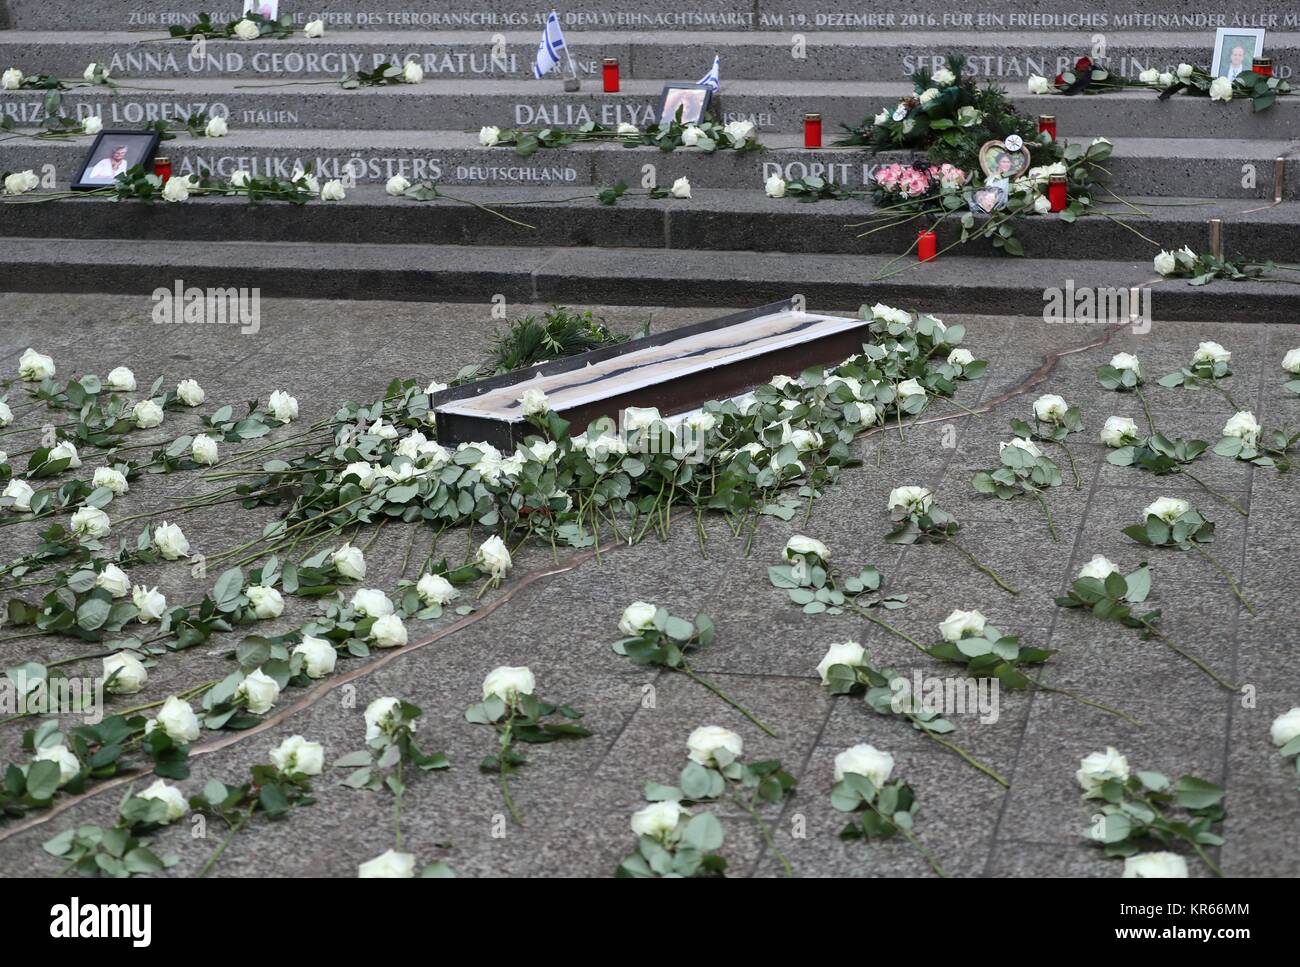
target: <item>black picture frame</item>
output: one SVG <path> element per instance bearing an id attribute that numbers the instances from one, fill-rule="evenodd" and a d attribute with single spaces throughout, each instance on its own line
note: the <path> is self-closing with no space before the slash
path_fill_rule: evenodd
<path id="1" fill-rule="evenodd" d="M 678 106 L 687 107 L 679 99 L 673 98 L 674 92 L 702 92 L 702 97 L 698 98 L 698 111 L 692 115 L 683 109 L 682 124 L 698 123 L 708 111 L 713 98 L 714 91 L 711 87 L 696 83 L 669 83 L 664 86 L 657 114 L 657 121 L 660 126 L 666 126 L 674 120 L 674 116 L 664 117 L 669 110 L 675 115 Z M 679 102 L 670 105 L 670 97 Z"/>
<path id="2" fill-rule="evenodd" d="M 90 171 L 99 163 L 110 158 L 115 148 L 114 141 L 120 138 L 120 145 L 127 148 L 125 171 L 136 165 L 142 166 L 146 171 L 150 171 L 161 140 L 161 133 L 155 130 L 102 130 L 92 143 L 71 185 L 73 191 L 88 191 L 113 186 L 116 175 L 105 180 L 101 177 L 90 181 Z"/>

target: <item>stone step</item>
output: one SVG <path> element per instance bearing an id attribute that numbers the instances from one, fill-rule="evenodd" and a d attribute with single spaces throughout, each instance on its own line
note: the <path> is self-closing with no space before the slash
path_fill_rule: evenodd
<path id="1" fill-rule="evenodd" d="M 967 258 L 903 264 L 901 273 L 875 282 L 872 277 L 891 270 L 892 257 L 721 251 L 684 253 L 657 249 L 486 247 L 358 243 L 327 245 L 312 242 L 115 241 L 0 237 L 0 271 L 12 290 L 32 292 L 101 292 L 140 295 L 143 320 L 154 292 L 185 288 L 257 287 L 265 297 L 490 303 L 498 295 L 510 302 L 592 304 L 750 307 L 802 294 L 811 305 L 853 305 L 865 302 L 924 306 L 937 315 L 950 312 L 1037 315 L 1062 291 L 1089 287 L 1111 291 L 1150 285 L 1153 318 L 1165 319 L 1293 323 L 1300 306 L 1294 287 L 1258 282 L 1222 282 L 1194 288 L 1182 280 L 1156 281 L 1148 262 Z"/>
<path id="2" fill-rule="evenodd" d="M 310 238 L 322 244 L 348 243 L 361 238 L 395 244 L 555 247 L 561 246 L 718 251 L 786 252 L 795 254 L 896 255 L 909 250 L 921 220 L 865 234 L 870 226 L 859 224 L 880 212 L 866 199 L 801 203 L 791 198 L 772 199 L 755 190 L 696 189 L 689 201 L 626 196 L 614 207 L 600 205 L 592 193 L 576 197 L 574 188 L 459 188 L 451 192 L 458 199 L 421 202 L 388 196 L 378 186 L 357 186 L 339 203 L 314 203 L 301 207 L 252 205 L 242 198 L 193 198 L 183 204 L 121 205 L 95 198 L 46 204 L 0 205 L 0 233 L 10 237 L 274 242 Z M 1084 252 L 1099 260 L 1149 262 L 1156 248 L 1138 232 L 1170 251 L 1186 245 L 1199 252 L 1210 250 L 1209 219 L 1220 219 L 1226 253 L 1256 259 L 1293 260 L 1300 223 L 1300 203 L 1290 202 L 1261 210 L 1259 203 L 1200 199 L 1134 198 L 1129 201 L 1146 215 L 1115 203 L 1097 207 L 1108 216 L 1084 217 L 1069 225 L 1051 216 L 1034 216 L 1017 222 L 1016 235 L 1035 259 L 1069 259 Z M 975 240 L 952 248 L 943 258 L 996 256 L 988 242 Z M 960 233 L 954 220 L 938 226 L 940 249 L 956 241 Z M 488 206 L 531 228 L 510 223 L 473 205 Z"/>
<path id="3" fill-rule="evenodd" d="M 620 181 L 639 188 L 652 169 L 656 184 L 667 185 L 684 176 L 697 188 L 751 188 L 757 193 L 772 173 L 789 180 L 817 174 L 851 189 L 860 189 L 877 164 L 911 160 L 907 153 L 883 153 L 873 158 L 860 148 L 804 149 L 799 139 L 786 135 L 763 136 L 766 151 L 742 153 L 720 151 L 708 156 L 692 148 L 665 153 L 651 147 L 628 148 L 608 143 L 579 144 L 565 149 L 545 149 L 525 158 L 506 147 L 482 148 L 475 133 L 449 131 L 236 130 L 226 137 L 193 139 L 187 133 L 162 145 L 179 175 L 208 170 L 224 178 L 240 168 L 255 174 L 287 178 L 296 167 L 309 168 L 326 178 L 344 178 L 350 171 L 357 183 L 381 182 L 398 173 L 414 181 L 435 180 L 448 184 L 559 185 L 582 189 L 613 186 Z M 1114 153 L 1107 163 L 1113 191 L 1125 196 L 1196 196 L 1231 200 L 1275 198 L 1275 158 L 1297 151 L 1295 142 L 1223 139 L 1113 138 Z M 72 141 L 17 138 L 0 142 L 0 171 L 30 169 L 42 173 L 51 164 L 59 182 L 70 182 L 82 160 L 88 138 Z M 1283 198 L 1300 200 L 1300 159 L 1284 165 Z M 1253 170 L 1253 182 L 1242 173 Z"/>
<path id="4" fill-rule="evenodd" d="M 989 0 L 959 5 L 923 0 L 897 9 L 870 9 L 857 0 L 708 0 L 663 4 L 662 0 L 568 0 L 559 13 L 566 30 L 642 30 L 665 31 L 720 30 L 775 31 L 915 31 L 992 32 L 1034 30 L 1152 30 L 1210 35 L 1220 26 L 1253 26 L 1275 31 L 1300 29 L 1300 13 L 1289 0 L 1258 0 L 1247 13 L 1225 0 L 1094 0 L 1083 10 L 1075 0 L 1035 0 L 1030 10 L 1024 0 Z M 539 30 L 553 5 L 520 0 L 375 0 L 360 5 L 352 0 L 316 0 L 301 12 L 286 2 L 280 10 L 304 24 L 309 16 L 321 16 L 331 26 L 352 29 L 434 29 L 476 31 Z M 0 5 L 0 26 L 57 30 L 76 23 L 78 29 L 120 30 L 161 28 L 195 21 L 197 10 L 185 4 L 146 5 L 137 0 L 101 0 L 89 5 L 68 0 L 5 0 Z M 213 21 L 221 24 L 237 17 L 243 5 L 229 2 L 209 9 Z"/>
<path id="5" fill-rule="evenodd" d="M 134 126 L 160 119 L 182 119 L 193 113 L 227 116 L 233 128 L 278 128 L 414 130 L 474 129 L 487 124 L 503 127 L 576 127 L 590 120 L 611 128 L 624 121 L 643 127 L 656 118 L 664 81 L 629 80 L 618 94 L 604 94 L 590 83 L 579 93 L 562 93 L 554 81 L 433 79 L 420 84 L 346 90 L 334 83 L 221 78 L 171 78 L 139 81 L 126 88 L 78 87 L 63 94 L 64 114 L 79 119 L 98 113 L 108 126 Z M 1244 100 L 1222 103 L 1182 95 L 1160 102 L 1151 90 L 1134 89 L 1112 94 L 1070 97 L 1013 92 L 1013 104 L 1026 115 L 1055 114 L 1061 138 L 1085 131 L 1117 136 L 1180 137 L 1195 133 L 1210 138 L 1300 140 L 1300 95 L 1281 98 L 1269 109 L 1255 114 Z M 802 133 L 804 113 L 821 112 L 826 143 L 841 135 L 841 124 L 856 125 L 885 107 L 892 108 L 911 88 L 899 83 L 735 80 L 726 84 L 716 112 L 725 120 L 752 120 L 762 132 Z M 36 126 L 44 116 L 43 91 L 0 91 L 0 110 L 22 126 Z"/>
<path id="6" fill-rule="evenodd" d="M 347 73 L 410 60 L 420 63 L 428 77 L 474 79 L 489 77 L 530 79 L 539 35 L 534 32 L 474 33 L 463 31 L 333 31 L 314 41 L 299 34 L 282 41 L 212 41 L 198 54 L 187 41 L 161 40 L 166 33 L 78 31 L 0 31 L 0 64 L 58 76 L 78 76 L 89 61 L 105 63 L 121 78 L 210 76 L 338 78 Z M 599 79 L 603 57 L 617 57 L 623 78 L 696 80 L 719 53 L 723 80 L 766 78 L 815 82 L 846 80 L 907 80 L 918 67 L 941 67 L 956 38 L 950 33 L 809 32 L 797 48 L 786 33 L 730 30 L 711 32 L 575 32 L 566 38 L 580 74 Z M 1015 31 L 965 39 L 960 46 L 972 75 L 998 79 L 1019 91 L 1030 74 L 1053 76 L 1095 48 L 1092 32 Z M 1182 61 L 1210 66 L 1212 51 L 1202 36 L 1157 32 L 1107 32 L 1103 56 L 1095 58 L 1131 80 L 1148 67 L 1169 71 Z M 1289 77 L 1300 60 L 1300 32 L 1268 34 L 1267 51 L 1274 57 L 1278 76 Z"/>

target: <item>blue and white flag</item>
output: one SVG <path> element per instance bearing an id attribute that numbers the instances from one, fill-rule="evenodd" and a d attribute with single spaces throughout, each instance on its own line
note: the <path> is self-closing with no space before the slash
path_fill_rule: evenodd
<path id="1" fill-rule="evenodd" d="M 719 90 L 720 82 L 720 60 L 719 55 L 715 53 L 715 57 L 711 67 L 707 74 L 698 81 L 699 84 L 709 88 L 716 92 Z"/>
<path id="2" fill-rule="evenodd" d="M 544 31 L 540 41 L 533 70 L 536 78 L 541 78 L 560 64 L 562 51 L 567 57 L 566 44 L 557 13 L 553 10 L 547 18 Z"/>

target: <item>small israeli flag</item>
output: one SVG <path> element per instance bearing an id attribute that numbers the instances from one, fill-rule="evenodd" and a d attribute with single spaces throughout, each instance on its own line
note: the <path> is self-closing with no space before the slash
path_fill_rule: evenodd
<path id="1" fill-rule="evenodd" d="M 567 57 L 566 44 L 557 13 L 553 10 L 547 18 L 544 31 L 540 41 L 533 69 L 535 77 L 539 79 L 560 64 L 562 51 Z"/>
<path id="2" fill-rule="evenodd" d="M 715 57 L 711 67 L 707 74 L 698 81 L 699 84 L 709 88 L 716 92 L 719 90 L 720 82 L 720 60 L 719 55 L 715 53 Z"/>

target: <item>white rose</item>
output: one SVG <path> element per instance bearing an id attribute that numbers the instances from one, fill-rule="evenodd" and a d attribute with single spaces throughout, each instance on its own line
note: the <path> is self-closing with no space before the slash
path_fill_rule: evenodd
<path id="1" fill-rule="evenodd" d="M 390 195 L 396 197 L 402 196 L 411 186 L 411 181 L 400 175 L 395 175 L 387 180 L 385 187 L 385 191 Z"/>
<path id="2" fill-rule="evenodd" d="M 114 563 L 109 563 L 96 576 L 95 582 L 96 586 L 107 590 L 113 598 L 123 597 L 129 593 L 131 589 L 130 581 L 126 573 Z"/>
<path id="3" fill-rule="evenodd" d="M 635 136 L 640 134 L 639 128 L 634 124 L 627 122 L 621 122 L 617 127 L 617 134 L 621 136 Z"/>
<path id="4" fill-rule="evenodd" d="M 969 350 L 962 348 L 955 348 L 948 354 L 947 361 L 950 365 L 964 366 L 970 365 L 974 360 L 973 354 Z"/>
<path id="5" fill-rule="evenodd" d="M 953 610 L 950 614 L 939 626 L 943 640 L 950 642 L 958 642 L 969 634 L 973 636 L 982 634 L 987 620 L 983 614 L 977 610 L 966 611 L 958 610 Z"/>
<path id="6" fill-rule="evenodd" d="M 922 396 L 926 395 L 926 391 L 917 380 L 913 378 L 904 381 L 898 384 L 896 388 L 897 395 L 900 400 L 915 396 Z"/>
<path id="7" fill-rule="evenodd" d="M 16 68 L 11 68 L 4 71 L 0 78 L 0 89 L 11 90 L 17 90 L 20 86 L 24 78 L 22 71 Z"/>
<path id="8" fill-rule="evenodd" d="M 1168 276 L 1177 270 L 1177 263 L 1173 253 L 1162 250 L 1153 258 L 1153 267 L 1156 272 L 1162 276 Z"/>
<path id="9" fill-rule="evenodd" d="M 328 640 L 304 634 L 302 641 L 293 649 L 292 654 L 301 654 L 303 658 L 303 669 L 309 678 L 319 679 L 333 672 L 337 661 L 337 651 Z"/>
<path id="10" fill-rule="evenodd" d="M 687 177 L 679 177 L 673 184 L 670 190 L 672 196 L 679 199 L 691 199 L 691 186 Z"/>
<path id="11" fill-rule="evenodd" d="M 1046 94 L 1049 88 L 1047 78 L 1034 74 L 1029 77 L 1027 85 L 1028 92 L 1032 94 Z"/>
<path id="12" fill-rule="evenodd" d="M 636 637 L 652 627 L 657 610 L 656 605 L 638 601 L 631 604 L 625 609 L 618 623 L 618 628 L 625 636 Z"/>
<path id="13" fill-rule="evenodd" d="M 275 419 L 287 423 L 297 418 L 299 414 L 298 401 L 287 393 L 283 391 L 278 390 L 271 393 L 268 402 L 268 410 Z"/>
<path id="14" fill-rule="evenodd" d="M 22 194 L 34 190 L 40 183 L 39 178 L 29 169 L 8 175 L 4 178 L 4 193 L 12 195 Z"/>
<path id="15" fill-rule="evenodd" d="M 809 554 L 814 555 L 824 561 L 830 561 L 831 554 L 827 546 L 821 541 L 802 535 L 793 535 L 787 542 L 783 552 L 785 559 L 793 561 L 797 557 Z"/>
<path id="16" fill-rule="evenodd" d="M 494 146 L 500 141 L 501 129 L 495 126 L 484 126 L 480 128 L 479 139 L 481 145 L 489 147 Z"/>
<path id="17" fill-rule="evenodd" d="M 1295 707 L 1275 719 L 1270 728 L 1270 737 L 1274 745 L 1280 748 L 1285 746 L 1300 736 L 1300 707 Z"/>
<path id="18" fill-rule="evenodd" d="M 460 596 L 457 590 L 443 575 L 431 574 L 423 574 L 416 585 L 416 592 L 426 606 L 445 605 Z"/>
<path id="19" fill-rule="evenodd" d="M 687 125 L 682 132 L 682 141 L 683 145 L 692 147 L 697 146 L 700 139 L 706 137 L 705 132 L 699 127 L 695 125 Z"/>
<path id="20" fill-rule="evenodd" d="M 946 87 L 951 86 L 956 82 L 956 78 L 952 71 L 945 68 L 941 68 L 932 74 L 932 82 L 940 87 Z"/>
<path id="21" fill-rule="evenodd" d="M 873 117 L 873 124 L 876 126 L 883 126 L 889 121 L 890 117 L 889 111 L 887 109 L 883 109 Z"/>
<path id="22" fill-rule="evenodd" d="M 175 203 L 184 202 L 189 198 L 191 190 L 194 186 L 190 181 L 188 176 L 172 176 L 162 188 L 162 196 L 164 200 Z"/>
<path id="23" fill-rule="evenodd" d="M 139 401 L 132 407 L 132 417 L 137 427 L 143 429 L 157 427 L 163 422 L 164 414 L 161 406 L 152 399 Z"/>
<path id="24" fill-rule="evenodd" d="M 144 623 L 160 620 L 166 610 L 166 598 L 156 587 L 152 588 L 142 585 L 132 587 L 132 596 L 133 602 L 139 613 L 139 620 Z"/>
<path id="25" fill-rule="evenodd" d="M 184 379 L 177 384 L 176 397 L 187 406 L 194 407 L 201 405 L 206 397 L 205 390 L 193 379 Z"/>
<path id="26" fill-rule="evenodd" d="M 62 441 L 50 450 L 49 457 L 51 461 L 55 460 L 68 459 L 68 469 L 74 469 L 79 468 L 82 464 L 77 450 L 74 444 L 69 441 Z"/>
<path id="27" fill-rule="evenodd" d="M 1150 68 L 1140 72 L 1138 78 L 1141 83 L 1150 84 L 1154 84 L 1158 83 L 1160 72 L 1154 68 Z"/>
<path id="28" fill-rule="evenodd" d="M 744 120 L 738 120 L 727 123 L 724 127 L 724 131 L 736 147 L 740 147 L 752 138 L 755 132 L 755 126 L 752 122 Z"/>
<path id="29" fill-rule="evenodd" d="M 155 529 L 153 536 L 153 544 L 165 560 L 177 560 L 189 555 L 191 548 L 187 539 L 179 526 L 164 522 Z"/>
<path id="30" fill-rule="evenodd" d="M 893 756 L 886 752 L 881 751 L 868 744 L 859 744 L 839 753 L 834 759 L 834 777 L 837 782 L 841 781 L 845 774 L 854 774 L 866 777 L 878 789 L 882 788 L 888 781 L 895 764 Z"/>
<path id="31" fill-rule="evenodd" d="M 359 865 L 358 870 L 358 878 L 412 878 L 416 875 L 414 871 L 415 859 L 413 854 L 398 852 L 391 849 L 375 858 Z"/>
<path id="32" fill-rule="evenodd" d="M 104 681 L 115 675 L 105 687 L 111 694 L 133 694 L 139 692 L 147 681 L 148 673 L 142 662 L 132 654 L 124 651 L 102 658 Z"/>
<path id="33" fill-rule="evenodd" d="M 1200 342 L 1193 356 L 1193 362 L 1228 363 L 1231 357 L 1231 352 L 1218 343 L 1213 341 Z"/>
<path id="34" fill-rule="evenodd" d="M 27 511 L 31 509 L 30 502 L 35 493 L 32 487 L 22 480 L 11 479 L 0 496 L 13 499 L 13 509 L 21 511 Z"/>
<path id="35" fill-rule="evenodd" d="M 117 495 L 125 494 L 129 489 L 129 483 L 122 472 L 110 467 L 101 467 L 96 469 L 92 479 L 92 484 L 94 488 L 105 487 Z"/>
<path id="36" fill-rule="evenodd" d="M 412 60 L 406 63 L 403 68 L 403 82 L 410 84 L 418 84 L 424 79 L 424 73 L 420 65 L 416 61 Z"/>
<path id="37" fill-rule="evenodd" d="M 257 39 L 260 35 L 260 27 L 255 23 L 246 19 L 242 19 L 236 23 L 234 30 L 234 35 L 239 39 L 247 41 Z"/>
<path id="38" fill-rule="evenodd" d="M 1110 574 L 1118 572 L 1118 566 L 1103 555 L 1098 554 L 1093 556 L 1089 562 L 1083 566 L 1078 575 L 1079 578 L 1094 578 L 1103 582 Z"/>
<path id="39" fill-rule="evenodd" d="M 911 511 L 927 512 L 932 502 L 932 494 L 927 488 L 916 486 L 902 486 L 892 490 L 888 499 L 888 509 L 901 508 Z"/>
<path id="40" fill-rule="evenodd" d="M 921 104 L 927 104 L 936 99 L 940 93 L 938 89 L 934 88 L 927 88 L 920 93 L 919 100 Z"/>
<path id="41" fill-rule="evenodd" d="M 1177 854 L 1165 851 L 1142 853 L 1125 858 L 1122 878 L 1187 878 L 1189 874 L 1186 860 Z"/>
<path id="42" fill-rule="evenodd" d="M 63 744 L 44 746 L 35 753 L 32 761 L 51 761 L 58 765 L 60 773 L 59 785 L 64 785 L 81 772 L 81 764 L 76 755 Z"/>
<path id="43" fill-rule="evenodd" d="M 652 803 L 635 812 L 631 818 L 631 830 L 639 836 L 647 836 L 663 842 L 673 835 L 685 811 L 676 801 L 661 801 Z"/>
<path id="44" fill-rule="evenodd" d="M 766 195 L 773 198 L 780 198 L 785 196 L 786 192 L 786 182 L 777 174 L 773 174 L 766 180 L 764 188 Z"/>
<path id="45" fill-rule="evenodd" d="M 1084 790 L 1084 798 L 1093 798 L 1099 796 L 1102 785 L 1108 780 L 1115 779 L 1125 782 L 1129 777 L 1129 766 L 1126 758 L 1113 747 L 1109 747 L 1103 752 L 1094 752 L 1081 759 L 1081 767 L 1076 773 L 1076 779 Z"/>
<path id="46" fill-rule="evenodd" d="M 314 174 L 310 174 L 300 167 L 295 167 L 291 174 L 290 181 L 296 184 L 301 183 L 300 187 L 304 188 L 308 192 L 312 194 L 318 194 L 320 190 L 320 185 L 318 180 Z"/>
<path id="47" fill-rule="evenodd" d="M 482 687 L 483 699 L 495 697 L 507 703 L 513 702 L 519 695 L 532 695 L 536 685 L 534 675 L 527 666 L 500 666 L 495 668 L 485 677 Z"/>
<path id="48" fill-rule="evenodd" d="M 1293 374 L 1300 374 L 1300 347 L 1287 351 L 1281 363 L 1282 368 L 1286 371 Z"/>
<path id="49" fill-rule="evenodd" d="M 1173 74 L 1169 72 L 1163 72 L 1159 74 L 1158 80 L 1159 86 L 1166 87 L 1173 85 L 1175 79 Z"/>
<path id="50" fill-rule="evenodd" d="M 518 400 L 522 407 L 524 416 L 544 415 L 550 408 L 548 399 L 542 390 L 535 388 L 525 389 L 523 394 Z"/>
<path id="51" fill-rule="evenodd" d="M 868 424 L 875 423 L 878 417 L 877 409 L 872 403 L 855 403 L 846 405 L 846 418 L 853 422 Z"/>
<path id="52" fill-rule="evenodd" d="M 173 695 L 164 702 L 155 719 L 149 720 L 146 724 L 146 734 L 160 727 L 173 741 L 185 744 L 197 740 L 200 734 L 200 722 L 189 703 Z"/>
<path id="53" fill-rule="evenodd" d="M 1036 418 L 1040 421 L 1053 423 L 1058 422 L 1064 417 L 1068 409 L 1068 404 L 1060 395 L 1044 394 L 1034 402 L 1033 407 Z"/>
<path id="54" fill-rule="evenodd" d="M 1051 202 L 1046 196 L 1038 195 L 1034 201 L 1034 209 L 1037 214 L 1049 214 L 1051 211 Z"/>
<path id="55" fill-rule="evenodd" d="M 56 371 L 55 365 L 51 357 L 28 347 L 21 356 L 19 363 L 19 375 L 22 380 L 38 382 L 53 376 Z"/>
<path id="56" fill-rule="evenodd" d="M 1136 376 L 1141 376 L 1140 362 L 1136 356 L 1128 353 L 1121 352 L 1112 357 L 1109 364 L 1112 368 L 1122 371 L 1132 371 Z"/>
<path id="57" fill-rule="evenodd" d="M 228 133 L 228 124 L 224 117 L 216 116 L 209 120 L 205 128 L 205 136 L 212 138 L 225 137 Z"/>
<path id="58" fill-rule="evenodd" d="M 1138 429 L 1136 423 L 1130 418 L 1115 416 L 1110 416 L 1106 421 L 1100 433 L 1101 442 L 1112 448 L 1120 448 L 1132 444 L 1138 438 Z"/>
<path id="59" fill-rule="evenodd" d="M 847 641 L 831 644 L 816 669 L 823 685 L 829 682 L 828 673 L 833 666 L 840 665 L 851 667 L 857 667 L 865 663 L 866 653 L 862 645 L 855 641 Z"/>
<path id="60" fill-rule="evenodd" d="M 4 427 L 10 425 L 13 420 L 13 414 L 11 409 L 6 402 L 0 401 L 0 427 Z"/>
<path id="61" fill-rule="evenodd" d="M 108 389 L 121 392 L 131 392 L 136 390 L 137 384 L 133 372 L 125 366 L 119 366 L 110 371 L 106 378 L 106 384 Z"/>
<path id="62" fill-rule="evenodd" d="M 205 434 L 198 434 L 191 442 L 191 457 L 196 464 L 203 465 L 215 465 L 219 459 L 219 451 L 217 441 Z"/>
<path id="63" fill-rule="evenodd" d="M 367 617 L 383 617 L 394 613 L 394 607 L 392 603 L 382 590 L 361 588 L 356 590 L 351 599 L 351 607 L 357 614 Z"/>
<path id="64" fill-rule="evenodd" d="M 501 579 L 513 564 L 509 550 L 499 536 L 493 535 L 483 542 L 478 549 L 476 557 L 477 562 L 486 568 L 494 579 Z"/>
<path id="65" fill-rule="evenodd" d="M 1222 434 L 1226 437 L 1238 437 L 1248 444 L 1253 445 L 1258 439 L 1261 429 L 1260 425 L 1256 421 L 1252 413 L 1248 411 L 1240 411 L 1228 420 L 1223 429 Z"/>
<path id="66" fill-rule="evenodd" d="M 326 182 L 320 189 L 320 197 L 322 201 L 340 201 L 346 199 L 346 192 L 341 180 L 333 179 Z"/>
<path id="67" fill-rule="evenodd" d="M 369 490 L 377 477 L 377 468 L 373 465 L 363 461 L 359 461 L 347 465 L 339 474 L 340 481 L 349 476 L 356 478 L 358 485 L 363 490 Z"/>
<path id="68" fill-rule="evenodd" d="M 1170 524 L 1174 523 L 1176 520 L 1192 508 L 1187 501 L 1177 498 L 1161 497 L 1145 508 L 1143 519 L 1150 516 L 1154 516 Z"/>
<path id="69" fill-rule="evenodd" d="M 92 539 L 97 539 L 108 535 L 111 529 L 110 519 L 106 513 L 96 507 L 83 507 L 75 512 L 71 518 L 71 530 L 80 537 Z"/>
<path id="70" fill-rule="evenodd" d="M 408 641 L 408 635 L 401 618 L 395 614 L 390 614 L 378 618 L 371 627 L 370 638 L 379 648 L 388 648 L 404 646 Z"/>
<path id="71" fill-rule="evenodd" d="M 382 697 L 371 702 L 367 707 L 363 715 L 366 726 L 366 738 L 368 742 L 388 732 L 395 724 L 399 715 L 400 700 L 394 697 Z"/>
<path id="72" fill-rule="evenodd" d="M 325 31 L 325 25 L 322 19 L 317 18 L 308 21 L 303 28 L 303 36 L 309 39 L 314 39 L 322 37 Z"/>
<path id="73" fill-rule="evenodd" d="M 261 620 L 266 620 L 279 617 L 284 612 L 284 601 L 279 591 L 274 588 L 260 585 L 255 585 L 247 588 L 245 592 L 254 610 L 256 617 Z"/>
<path id="74" fill-rule="evenodd" d="M 1233 83 L 1228 77 L 1217 77 L 1211 82 L 1209 90 L 1209 96 L 1212 101 L 1219 101 L 1226 102 L 1231 100 L 1233 96 Z"/>
<path id="75" fill-rule="evenodd" d="M 695 729 L 687 739 L 688 758 L 702 765 L 724 768 L 743 754 L 743 740 L 737 733 L 719 726 L 702 726 Z"/>
<path id="76" fill-rule="evenodd" d="M 173 786 L 169 786 L 164 780 L 159 779 L 137 794 L 137 798 L 163 802 L 167 808 L 162 824 L 170 823 L 184 816 L 189 810 L 188 804 L 181 790 Z"/>
<path id="77" fill-rule="evenodd" d="M 366 564 L 362 550 L 346 542 L 332 553 L 331 560 L 337 572 L 347 578 L 357 580 L 364 578 L 366 573 Z"/>
<path id="78" fill-rule="evenodd" d="M 640 408 L 636 407 L 627 407 L 622 412 L 622 422 L 624 430 L 629 433 L 643 430 L 662 420 L 660 412 L 657 408 L 651 407 Z"/>
<path id="79" fill-rule="evenodd" d="M 1021 437 L 1017 437 L 1008 442 L 999 442 L 999 453 L 1008 447 L 1020 449 L 1034 457 L 1037 458 L 1042 456 L 1041 450 L 1029 439 Z"/>
<path id="80" fill-rule="evenodd" d="M 307 741 L 303 735 L 294 735 L 287 738 L 275 749 L 270 752 L 270 761 L 284 776 L 319 776 L 323 770 L 323 746 L 319 743 Z"/>
<path id="81" fill-rule="evenodd" d="M 1194 69 L 1192 65 L 1185 63 L 1180 63 L 1176 70 L 1177 75 L 1181 80 L 1185 80 L 1191 77 L 1194 71 Z"/>
<path id="82" fill-rule="evenodd" d="M 280 688 L 277 682 L 258 668 L 246 676 L 236 690 L 236 697 L 244 697 L 246 709 L 255 714 L 263 714 L 273 706 L 280 693 Z"/>
<path id="83" fill-rule="evenodd" d="M 252 175 L 245 170 L 241 169 L 232 173 L 229 178 L 229 182 L 232 187 L 239 188 L 247 188 L 252 179 Z"/>

